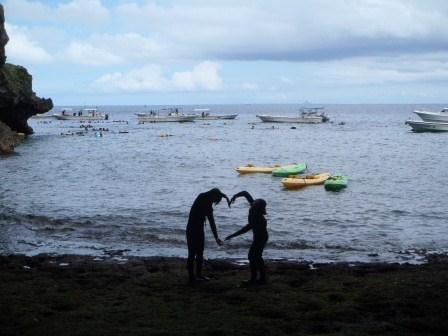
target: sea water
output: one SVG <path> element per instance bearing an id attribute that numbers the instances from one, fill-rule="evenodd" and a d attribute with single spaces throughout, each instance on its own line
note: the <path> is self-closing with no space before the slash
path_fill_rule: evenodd
<path id="1" fill-rule="evenodd" d="M 326 105 L 326 111 L 332 122 L 321 124 L 283 124 L 261 123 L 256 114 L 294 114 L 298 112 L 298 105 L 227 105 L 201 106 L 182 106 L 185 113 L 196 107 L 208 107 L 216 114 L 239 114 L 236 120 L 198 121 L 190 123 L 156 123 L 138 124 L 135 113 L 148 111 L 157 106 L 98 106 L 99 110 L 111 115 L 108 121 L 87 123 L 38 119 L 28 121 L 36 132 L 17 148 L 18 154 L 0 157 L 0 254 L 34 254 L 42 253 L 61 254 L 65 253 L 124 256 L 186 256 L 185 228 L 191 204 L 199 193 L 218 187 L 230 197 L 241 190 L 247 190 L 255 198 L 264 198 L 267 202 L 267 219 L 270 238 L 265 253 L 265 258 L 315 262 L 356 261 L 421 262 L 428 253 L 444 253 L 448 251 L 448 233 L 446 205 L 448 178 L 448 133 L 413 133 L 404 123 L 412 114 L 412 109 L 425 107 L 437 110 L 444 106 L 380 105 Z M 298 190 L 284 190 L 280 179 L 267 174 L 238 175 L 234 168 L 250 163 L 261 166 L 305 162 L 309 173 L 327 172 L 345 174 L 349 180 L 347 188 L 339 192 L 327 192 L 323 186 L 311 186 Z M 239 198 L 230 210 L 224 201 L 213 207 L 219 234 L 222 239 L 247 224 L 248 203 Z M 206 257 L 245 260 L 252 237 L 250 233 L 233 239 L 222 247 L 216 246 L 208 224 L 206 230 Z"/>

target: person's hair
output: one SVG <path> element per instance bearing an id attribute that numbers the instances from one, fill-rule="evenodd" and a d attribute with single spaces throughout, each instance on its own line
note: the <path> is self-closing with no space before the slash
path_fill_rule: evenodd
<path id="1" fill-rule="evenodd" d="M 265 200 L 263 199 L 257 199 L 253 201 L 251 208 L 252 211 L 259 214 L 265 214 L 266 210 L 266 206 L 267 204 Z"/>
<path id="2" fill-rule="evenodd" d="M 214 188 L 210 190 L 209 189 L 208 193 L 212 200 L 217 200 L 213 202 L 215 203 L 213 204 L 218 204 L 222 199 L 222 198 L 226 196 L 217 188 Z"/>

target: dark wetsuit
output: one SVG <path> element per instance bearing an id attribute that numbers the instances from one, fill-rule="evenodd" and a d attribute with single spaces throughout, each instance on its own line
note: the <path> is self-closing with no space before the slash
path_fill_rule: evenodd
<path id="1" fill-rule="evenodd" d="M 251 266 L 252 278 L 256 276 L 256 272 L 259 271 L 260 273 L 260 277 L 264 282 L 265 278 L 264 261 L 262 257 L 263 251 L 268 240 L 267 222 L 263 214 L 255 211 L 251 208 L 249 211 L 248 221 L 249 221 L 248 227 L 249 225 L 248 231 L 252 228 L 253 234 L 253 241 L 249 250 L 248 257 Z"/>
<path id="2" fill-rule="evenodd" d="M 253 241 L 248 252 L 248 256 L 251 272 L 251 281 L 253 282 L 257 280 L 257 273 L 261 274 L 258 281 L 265 282 L 266 278 L 264 262 L 262 256 L 264 249 L 269 237 L 267 230 L 267 222 L 264 216 L 265 209 L 260 209 L 259 205 L 261 201 L 265 204 L 264 200 L 253 200 L 249 193 L 244 191 L 237 194 L 233 197 L 245 196 L 251 206 L 248 217 L 248 224 L 244 227 L 225 239 L 229 239 L 240 235 L 252 230 L 253 232 Z"/>
<path id="3" fill-rule="evenodd" d="M 196 268 L 198 277 L 202 277 L 202 269 L 204 246 L 204 229 L 206 218 L 208 219 L 214 235 L 217 240 L 216 227 L 214 222 L 212 202 L 207 193 L 202 193 L 198 195 L 193 204 L 190 211 L 186 232 L 187 243 L 188 247 L 188 257 L 187 264 L 190 280 L 194 280 L 194 263 L 196 260 Z"/>

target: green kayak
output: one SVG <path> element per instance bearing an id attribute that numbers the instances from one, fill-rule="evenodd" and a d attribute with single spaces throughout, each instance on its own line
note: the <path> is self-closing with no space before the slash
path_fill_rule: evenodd
<path id="1" fill-rule="evenodd" d="M 299 163 L 297 164 L 287 165 L 276 168 L 272 171 L 272 175 L 278 177 L 287 177 L 290 175 L 294 175 L 299 174 L 305 171 L 307 167 L 308 166 L 304 163 Z"/>
<path id="2" fill-rule="evenodd" d="M 335 175 L 333 175 L 328 179 L 325 181 L 324 186 L 326 190 L 334 191 L 338 191 L 346 187 L 347 187 L 348 180 L 346 176 L 339 174 Z"/>

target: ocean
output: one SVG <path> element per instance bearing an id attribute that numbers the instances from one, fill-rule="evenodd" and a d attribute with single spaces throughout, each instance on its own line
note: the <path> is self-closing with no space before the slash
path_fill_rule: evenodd
<path id="1" fill-rule="evenodd" d="M 448 179 L 448 153 L 443 150 L 448 142 L 448 133 L 412 133 L 405 122 L 416 108 L 442 109 L 441 105 L 324 105 L 331 122 L 322 124 L 274 124 L 258 122 L 257 114 L 297 114 L 299 105 L 285 105 L 237 105 L 183 106 L 184 113 L 196 108 L 210 107 L 212 113 L 238 113 L 237 120 L 197 121 L 190 123 L 166 123 L 138 124 L 135 114 L 158 106 L 98 106 L 99 110 L 112 116 L 108 121 L 93 123 L 86 133 L 80 122 L 37 119 L 28 120 L 35 133 L 16 149 L 18 154 L 0 157 L 0 254 L 82 254 L 120 258 L 131 256 L 164 256 L 187 257 L 185 229 L 190 208 L 197 194 L 217 186 L 230 197 L 241 190 L 246 190 L 255 198 L 264 198 L 267 202 L 267 219 L 270 238 L 264 254 L 265 258 L 317 262 L 422 262 L 428 253 L 446 253 L 448 249 L 448 235 L 446 202 Z M 266 174 L 238 175 L 234 168 L 251 163 L 259 166 L 295 162 L 306 162 L 309 173 L 322 172 L 341 173 L 349 177 L 348 187 L 340 192 L 328 192 L 321 186 L 310 186 L 300 190 L 284 190 L 279 179 Z M 213 208 L 220 238 L 224 237 L 247 224 L 248 203 L 239 198 L 230 210 L 224 201 Z M 252 238 L 251 233 L 233 239 L 221 247 L 217 246 L 207 224 L 205 258 L 223 258 L 244 262 Z M 60 112 L 58 108 L 48 114 Z"/>

